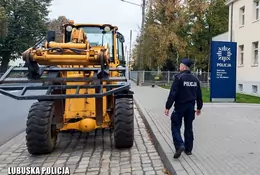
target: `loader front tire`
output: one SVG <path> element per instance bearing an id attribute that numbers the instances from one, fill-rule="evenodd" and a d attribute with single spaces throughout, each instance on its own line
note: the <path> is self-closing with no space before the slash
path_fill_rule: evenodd
<path id="1" fill-rule="evenodd" d="M 115 106 L 114 125 L 114 141 L 115 147 L 119 149 L 124 148 L 129 148 L 133 146 L 134 138 L 134 114 L 133 103 L 133 99 L 129 98 L 119 98 L 115 100 Z"/>
<path id="2" fill-rule="evenodd" d="M 33 155 L 43 154 L 47 154 L 51 153 L 54 149 L 56 145 L 57 139 L 57 135 L 56 126 L 53 122 L 54 116 L 54 103 L 50 101 L 39 101 L 41 102 L 36 102 L 31 106 L 27 119 L 26 138 L 26 142 L 27 148 L 29 153 Z"/>

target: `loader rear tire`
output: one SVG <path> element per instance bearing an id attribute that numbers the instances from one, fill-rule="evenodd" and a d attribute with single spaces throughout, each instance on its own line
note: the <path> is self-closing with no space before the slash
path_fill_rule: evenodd
<path id="1" fill-rule="evenodd" d="M 115 106 L 114 125 L 114 141 L 115 147 L 119 149 L 122 148 L 129 148 L 133 146 L 134 138 L 134 114 L 133 103 L 133 99 L 129 98 L 119 98 L 115 100 Z"/>
<path id="2" fill-rule="evenodd" d="M 54 149 L 56 145 L 57 139 L 57 135 L 56 126 L 53 122 L 54 116 L 54 103 L 51 101 L 39 101 L 41 102 L 36 102 L 31 106 L 27 119 L 26 138 L 26 142 L 27 148 L 29 153 L 33 155 L 43 154 L 47 154 L 51 153 Z"/>

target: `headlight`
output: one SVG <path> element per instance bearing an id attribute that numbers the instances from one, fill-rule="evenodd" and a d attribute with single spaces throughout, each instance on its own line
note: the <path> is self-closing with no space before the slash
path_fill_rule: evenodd
<path id="1" fill-rule="evenodd" d="M 107 32 L 109 32 L 111 30 L 109 26 L 107 26 L 103 29 Z"/>
<path id="2" fill-rule="evenodd" d="M 73 28 L 71 25 L 68 25 L 66 28 L 67 33 L 68 32 L 71 32 Z"/>

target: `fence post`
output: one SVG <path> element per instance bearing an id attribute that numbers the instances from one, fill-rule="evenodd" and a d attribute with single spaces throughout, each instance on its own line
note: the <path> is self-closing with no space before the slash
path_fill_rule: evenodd
<path id="1" fill-rule="evenodd" d="M 142 71 L 142 83 L 144 83 L 145 79 L 145 71 Z"/>
<path id="2" fill-rule="evenodd" d="M 170 81 L 170 71 L 168 71 L 167 80 L 169 85 Z"/>

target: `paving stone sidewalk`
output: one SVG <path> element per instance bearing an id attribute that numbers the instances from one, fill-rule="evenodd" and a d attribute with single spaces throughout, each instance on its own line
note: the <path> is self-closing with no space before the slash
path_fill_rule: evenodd
<path id="1" fill-rule="evenodd" d="M 70 168 L 72 174 L 81 175 L 117 175 L 121 174 L 125 175 L 129 174 L 144 175 L 164 175 L 164 166 L 148 134 L 142 119 L 138 111 L 135 108 L 135 141 L 134 145 L 131 149 L 119 150 L 115 149 L 113 143 L 113 136 L 109 131 L 105 131 L 103 135 L 101 131 L 87 135 L 88 134 L 72 133 L 74 134 L 66 133 L 60 134 L 60 140 L 56 150 L 52 154 L 33 157 L 28 154 L 25 143 L 25 133 L 22 133 L 10 141 L 0 147 L 0 175 L 7 175 L 7 168 L 17 166 L 28 166 L 32 167 L 41 166 L 51 167 L 49 166 L 61 167 L 65 166 Z"/>
<path id="2" fill-rule="evenodd" d="M 156 146 L 168 170 L 170 170 L 172 174 L 183 175 L 255 175 L 259 175 L 260 169 L 260 112 L 260 105 L 234 104 L 205 104 L 201 115 L 196 118 L 194 122 L 194 134 L 195 138 L 193 154 L 194 155 L 188 156 L 184 154 L 177 160 L 173 159 L 174 149 L 170 128 L 170 119 L 164 113 L 165 101 L 167 98 L 169 90 L 158 87 L 145 86 L 139 87 L 132 83 L 132 88 L 135 93 L 135 100 L 140 107 L 144 118 L 151 128 L 151 133 L 153 133 L 157 139 L 157 143 Z"/>

